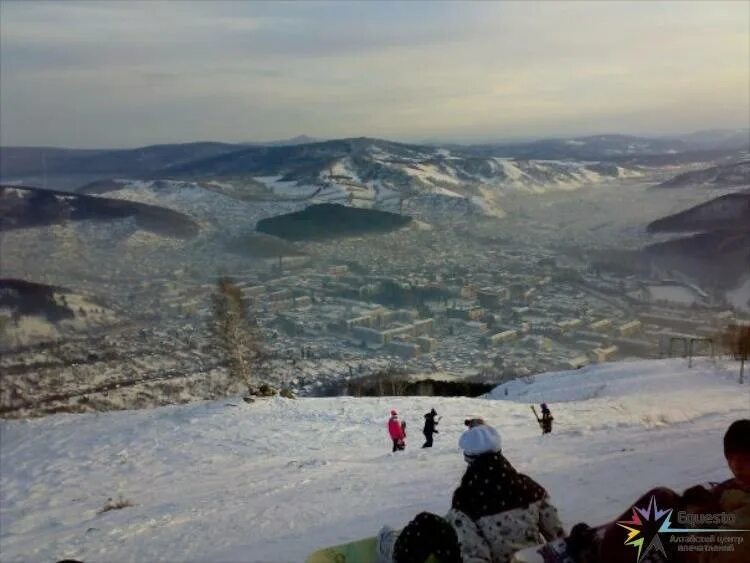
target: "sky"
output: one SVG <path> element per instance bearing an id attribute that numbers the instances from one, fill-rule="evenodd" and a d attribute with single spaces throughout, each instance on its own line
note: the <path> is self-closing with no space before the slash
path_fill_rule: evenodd
<path id="1" fill-rule="evenodd" d="M 62 1 L 45 2 L 0 0 L 0 145 L 34 145 L 102 148 L 203 140 L 238 142 L 274 140 L 304 134 L 320 138 L 368 136 L 407 141 L 436 140 L 465 142 L 603 133 L 669 134 L 716 128 L 747 128 L 750 123 L 750 1 L 578 2 L 296 2 Z"/>

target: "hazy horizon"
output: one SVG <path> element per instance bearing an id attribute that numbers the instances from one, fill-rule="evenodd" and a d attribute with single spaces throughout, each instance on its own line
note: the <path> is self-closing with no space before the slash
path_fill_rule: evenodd
<path id="1" fill-rule="evenodd" d="M 355 135 L 340 137 L 322 138 L 302 133 L 285 138 L 266 139 L 260 140 L 228 141 L 217 139 L 166 140 L 162 142 L 152 143 L 144 143 L 90 146 L 38 144 L 19 145 L 7 144 L 0 144 L 4 148 L 52 149 L 75 150 L 126 150 L 153 146 L 210 143 L 247 145 L 248 147 L 282 145 L 288 141 L 296 141 L 300 137 L 309 137 L 309 143 L 333 141 L 362 138 L 368 138 L 397 143 L 420 145 L 448 145 L 467 146 L 487 144 L 507 145 L 529 143 L 538 141 L 557 140 L 569 138 L 578 138 L 622 135 L 648 139 L 663 139 L 678 138 L 695 134 L 719 132 L 733 133 L 738 132 L 750 132 L 748 128 L 710 128 L 706 129 L 682 131 L 669 134 L 663 133 L 622 133 L 618 131 L 609 131 L 564 135 L 497 137 L 490 137 L 471 140 L 440 138 L 406 140 L 383 137 L 375 137 L 367 135 Z"/>
<path id="2" fill-rule="evenodd" d="M 432 140 L 461 143 L 523 140 L 610 133 L 664 136 L 714 129 L 746 129 L 750 118 L 750 4 L 744 2 L 665 2 L 415 3 L 65 2 L 0 2 L 0 143 L 4 146 L 54 146 L 76 148 L 124 148 L 155 144 L 214 140 L 220 142 L 266 142 L 304 134 L 323 139 L 367 136 L 405 142 Z"/>

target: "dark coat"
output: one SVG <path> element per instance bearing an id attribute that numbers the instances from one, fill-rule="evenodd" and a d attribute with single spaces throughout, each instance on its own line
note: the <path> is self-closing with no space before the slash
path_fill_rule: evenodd
<path id="1" fill-rule="evenodd" d="M 551 433 L 552 429 L 552 423 L 554 419 L 549 411 L 548 411 L 543 414 L 540 424 L 544 433 Z"/>
<path id="2" fill-rule="evenodd" d="M 436 428 L 437 424 L 435 418 L 437 414 L 433 411 L 424 415 L 425 421 L 423 432 L 427 435 L 428 434 L 432 434 L 437 432 Z"/>

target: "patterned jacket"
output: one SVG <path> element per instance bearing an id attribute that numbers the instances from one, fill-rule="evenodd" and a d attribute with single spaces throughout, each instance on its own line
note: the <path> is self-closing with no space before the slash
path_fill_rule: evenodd
<path id="1" fill-rule="evenodd" d="M 455 491 L 451 510 L 445 517 L 455 530 L 459 543 L 463 563 L 507 563 L 516 551 L 563 536 L 564 532 L 556 508 L 551 504 L 546 490 L 528 476 L 517 472 L 501 453 L 484 454 L 470 464 L 459 488 Z"/>
<path id="2" fill-rule="evenodd" d="M 393 550 L 387 550 L 384 541 L 379 549 L 381 561 L 400 563 L 423 563 L 427 560 L 443 563 L 509 563 L 515 552 L 565 535 L 556 510 L 550 502 L 546 490 L 528 476 L 518 473 L 499 451 L 474 457 L 453 496 L 452 508 L 444 518 L 424 511 L 413 519 L 389 545 Z"/>

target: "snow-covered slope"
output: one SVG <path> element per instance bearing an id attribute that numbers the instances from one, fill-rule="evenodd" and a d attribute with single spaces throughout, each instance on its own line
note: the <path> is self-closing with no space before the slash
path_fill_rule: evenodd
<path id="1" fill-rule="evenodd" d="M 444 513 L 465 466 L 456 444 L 467 415 L 483 416 L 501 431 L 505 455 L 520 469 L 532 475 L 548 488 L 568 528 L 581 519 L 595 524 L 615 516 L 638 495 L 658 483 L 680 489 L 693 483 L 728 478 L 721 450 L 721 435 L 732 420 L 750 416 L 750 386 L 737 384 L 736 365 L 702 361 L 690 370 L 682 359 L 602 365 L 582 370 L 538 376 L 532 381 L 510 383 L 493 391 L 493 399 L 398 398 L 273 400 L 251 405 L 231 400 L 98 415 L 57 415 L 39 420 L 4 422 L 0 425 L 0 549 L 4 561 L 50 561 L 72 556 L 87 561 L 300 561 L 317 547 L 376 533 L 382 524 L 400 527 L 421 510 Z M 398 408 L 410 426 L 406 452 L 391 455 L 384 424 L 390 408 Z M 421 450 L 420 417 L 434 406 L 443 417 L 434 450 Z M 555 433 L 543 439 L 529 409 L 529 401 L 550 403 L 556 419 Z M 98 514 L 108 499 L 121 496 L 135 505 Z"/>
<path id="2" fill-rule="evenodd" d="M 651 232 L 693 232 L 713 230 L 750 231 L 750 192 L 742 192 L 722 195 L 678 213 L 660 219 L 649 224 L 647 228 Z"/>
<path id="3" fill-rule="evenodd" d="M 92 184 L 90 188 L 84 187 L 83 191 L 100 194 L 108 198 L 156 205 L 188 215 L 198 222 L 204 234 L 219 230 L 226 234 L 251 231 L 258 219 L 303 208 L 305 203 L 284 202 L 250 201 L 237 196 L 242 190 L 242 182 L 239 186 L 222 182 L 201 182 L 166 180 L 139 180 L 115 179 L 110 181 Z"/>
<path id="4" fill-rule="evenodd" d="M 147 187 L 159 187 L 158 199 L 134 199 L 171 207 L 169 191 L 181 187 L 180 196 L 197 203 L 195 189 L 206 189 L 244 198 L 304 201 L 311 203 L 332 202 L 361 207 L 398 208 L 404 203 L 412 209 L 443 212 L 502 215 L 501 204 L 495 198 L 512 192 L 543 193 L 549 191 L 569 190 L 642 175 L 638 169 L 595 161 L 514 159 L 490 155 L 478 155 L 465 148 L 443 148 L 405 144 L 365 138 L 341 140 L 297 146 L 253 148 L 195 162 L 164 171 L 164 176 L 184 180 L 138 181 L 114 180 L 130 192 Z M 109 197 L 121 197 L 119 188 Z"/>
<path id="5" fill-rule="evenodd" d="M 493 196 L 519 191 L 537 193 L 558 190 L 572 190 L 617 179 L 640 176 L 641 172 L 616 166 L 604 167 L 596 163 L 565 161 L 522 160 L 493 157 L 477 157 L 447 150 L 428 147 L 397 146 L 393 144 L 375 143 L 358 148 L 354 154 L 334 155 L 316 165 L 308 164 L 299 170 L 281 165 L 277 170 L 278 176 L 257 176 L 253 179 L 264 183 L 270 191 L 285 197 L 308 197 L 315 201 L 329 201 L 369 207 L 383 207 L 396 206 L 403 200 L 412 208 L 424 207 L 428 210 L 480 213 L 501 214 L 501 210 Z M 464 200 L 464 206 L 459 206 L 455 200 Z"/>
<path id="6" fill-rule="evenodd" d="M 0 352 L 23 346 L 53 341 L 80 333 L 92 331 L 121 322 L 121 314 L 96 297 L 64 288 L 11 279 L 0 279 Z"/>

